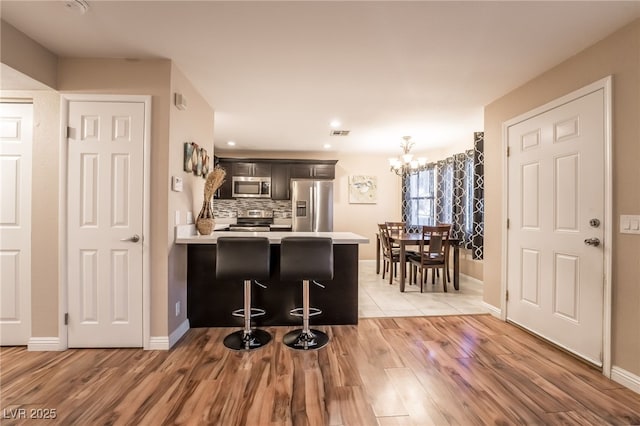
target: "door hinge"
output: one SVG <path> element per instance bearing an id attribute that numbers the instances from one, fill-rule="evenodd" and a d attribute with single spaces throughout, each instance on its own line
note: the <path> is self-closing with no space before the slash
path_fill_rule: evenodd
<path id="1" fill-rule="evenodd" d="M 510 155 L 510 148 L 508 145 L 506 151 L 506 156 L 509 157 Z"/>
<path id="2" fill-rule="evenodd" d="M 64 315 L 64 325 L 68 325 L 69 321 L 69 315 L 70 314 L 66 313 Z"/>
<path id="3" fill-rule="evenodd" d="M 71 130 L 70 126 L 67 126 L 66 129 L 66 138 L 68 139 L 70 136 Z"/>
<path id="4" fill-rule="evenodd" d="M 510 221 L 511 220 L 507 219 L 506 226 L 507 229 L 509 229 L 510 225 Z"/>
<path id="5" fill-rule="evenodd" d="M 509 301 L 509 290 L 506 290 L 506 301 Z"/>

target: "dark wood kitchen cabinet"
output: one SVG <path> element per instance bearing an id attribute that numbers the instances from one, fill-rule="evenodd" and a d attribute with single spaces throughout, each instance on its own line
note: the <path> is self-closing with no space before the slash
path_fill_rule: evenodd
<path id="1" fill-rule="evenodd" d="M 275 200 L 290 200 L 290 165 L 286 163 L 273 163 L 271 169 L 271 198 Z"/>
<path id="2" fill-rule="evenodd" d="M 227 173 L 225 182 L 214 197 L 220 199 L 232 199 L 232 180 L 233 176 L 271 177 L 271 199 L 278 200 L 290 200 L 290 182 L 292 178 L 321 179 L 334 179 L 337 160 L 282 159 L 236 158 L 217 158 L 218 164 L 225 169 Z"/>
<path id="3" fill-rule="evenodd" d="M 325 179 L 335 179 L 335 164 L 316 164 L 302 163 L 300 164 L 296 163 L 291 165 L 290 170 L 290 178 L 302 178 Z"/>
<path id="4" fill-rule="evenodd" d="M 233 162 L 233 171 L 232 175 L 239 177 L 241 176 L 246 177 L 267 177 L 271 176 L 271 172 L 272 164 L 267 162 Z"/>
<path id="5" fill-rule="evenodd" d="M 214 198 L 219 199 L 232 199 L 232 183 L 233 163 L 224 160 L 220 160 L 217 164 L 226 171 L 225 179 L 222 185 L 216 192 L 214 195 Z"/>

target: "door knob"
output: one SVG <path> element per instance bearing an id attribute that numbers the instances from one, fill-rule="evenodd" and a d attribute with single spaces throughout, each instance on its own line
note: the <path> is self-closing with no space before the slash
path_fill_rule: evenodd
<path id="1" fill-rule="evenodd" d="M 600 240 L 597 238 L 589 238 L 584 240 L 585 245 L 595 246 L 596 247 L 600 245 Z"/>
<path id="2" fill-rule="evenodd" d="M 136 234 L 135 233 L 132 237 L 121 239 L 121 241 L 138 242 L 140 240 L 140 236 Z"/>

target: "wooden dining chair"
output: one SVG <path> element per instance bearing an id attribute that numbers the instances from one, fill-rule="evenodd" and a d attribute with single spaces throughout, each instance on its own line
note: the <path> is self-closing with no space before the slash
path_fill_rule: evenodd
<path id="1" fill-rule="evenodd" d="M 447 282 L 450 283 L 451 281 L 449 265 L 449 254 L 448 252 L 445 258 L 446 264 L 445 271 L 446 269 L 446 274 Z M 452 224 L 438 222 L 437 221 L 436 226 L 449 226 L 450 228 L 449 239 L 451 238 L 451 234 Z M 449 250 L 451 246 L 451 241 L 449 241 L 449 248 L 448 246 Z"/>
<path id="2" fill-rule="evenodd" d="M 443 290 L 447 293 L 447 282 L 445 269 L 449 266 L 447 259 L 449 255 L 449 237 L 451 225 L 442 225 L 440 226 L 422 226 L 422 238 L 419 243 L 419 254 L 408 255 L 408 260 L 412 268 L 411 274 L 415 280 L 418 267 L 420 270 L 420 291 L 423 292 L 423 286 L 426 281 L 428 269 L 432 269 L 432 283 L 435 284 L 436 270 L 443 268 Z"/>
<path id="3" fill-rule="evenodd" d="M 385 224 L 387 228 L 390 233 L 398 233 L 405 232 L 405 222 L 385 222 Z"/>
<path id="4" fill-rule="evenodd" d="M 388 221 L 384 223 L 387 227 L 388 232 L 391 234 L 397 234 L 401 233 L 406 232 L 405 223 L 406 222 L 390 222 Z M 400 246 L 397 244 L 392 243 L 392 247 L 396 248 Z"/>
<path id="5" fill-rule="evenodd" d="M 405 255 L 405 259 L 400 260 L 400 250 L 392 246 L 387 225 L 383 223 L 384 224 L 378 224 L 380 242 L 382 249 L 383 267 L 382 274 L 382 278 L 385 279 L 385 272 L 389 271 L 389 284 L 392 284 L 393 277 L 397 275 L 397 266 L 402 260 L 402 267 L 406 267 L 407 257 L 409 256 Z"/>

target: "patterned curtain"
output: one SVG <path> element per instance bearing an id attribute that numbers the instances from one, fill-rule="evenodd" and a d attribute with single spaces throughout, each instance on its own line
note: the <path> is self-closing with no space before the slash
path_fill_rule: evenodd
<path id="1" fill-rule="evenodd" d="M 484 132 L 474 132 L 474 139 L 473 161 L 474 169 L 473 198 L 473 219 L 472 252 L 473 259 L 483 259 L 484 223 Z"/>
<path id="2" fill-rule="evenodd" d="M 471 212 L 469 198 L 469 182 L 471 178 L 472 151 L 467 151 L 437 162 L 436 219 L 438 223 L 447 223 L 452 225 L 452 238 L 461 240 L 462 246 L 466 248 L 470 248 L 471 236 L 470 216 Z"/>
<path id="3" fill-rule="evenodd" d="M 438 223 L 452 223 L 453 217 L 453 182 L 454 168 L 453 157 L 450 157 L 444 160 L 441 160 L 436 163 L 436 179 L 435 210 L 435 218 Z"/>

